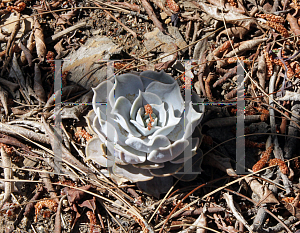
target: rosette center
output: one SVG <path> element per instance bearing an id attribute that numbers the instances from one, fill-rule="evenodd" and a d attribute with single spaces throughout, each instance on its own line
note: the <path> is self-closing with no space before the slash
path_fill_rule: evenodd
<path id="1" fill-rule="evenodd" d="M 154 115 L 153 110 L 150 104 L 148 104 L 144 106 L 144 111 L 145 113 L 143 117 L 144 126 L 148 128 L 148 130 L 151 130 L 152 126 L 156 126 L 154 125 L 156 121 L 154 120 L 157 118 L 155 114 Z"/>

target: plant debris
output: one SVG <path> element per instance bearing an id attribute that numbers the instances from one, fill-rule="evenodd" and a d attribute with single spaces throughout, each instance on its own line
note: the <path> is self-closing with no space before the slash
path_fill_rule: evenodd
<path id="1" fill-rule="evenodd" d="M 35 1 L 3 0 L 0 4 L 1 25 L 0 36 L 0 136 L 1 158 L 0 232 L 53 232 L 57 233 L 78 232 L 192 232 L 203 233 L 207 231 L 242 232 L 299 232 L 300 206 L 299 182 L 300 76 L 300 5 L 298 0 L 264 0 L 260 1 L 212 0 L 191 1 L 173 0 L 69 1 L 51 0 Z M 110 108 L 104 100 L 95 100 L 99 111 L 87 114 L 93 107 L 93 88 L 105 80 L 109 80 L 116 75 L 128 73 L 139 73 L 146 70 L 163 71 L 172 76 L 178 82 L 182 96 L 190 95 L 190 88 L 194 91 L 191 97 L 194 109 L 205 106 L 205 115 L 193 135 L 202 144 L 195 150 L 198 160 L 193 162 L 193 173 L 189 174 L 192 181 L 180 181 L 180 174 L 144 182 L 131 183 L 118 176 L 113 163 L 105 167 L 95 162 L 85 151 L 87 144 L 95 144 L 94 150 L 102 154 L 100 160 L 111 156 L 106 144 L 98 145 L 99 127 L 109 131 L 105 113 Z M 144 101 L 142 105 L 145 119 L 141 120 L 148 132 L 154 127 L 153 123 L 160 114 L 152 104 Z M 150 162 L 142 166 L 151 167 L 154 174 L 160 174 L 163 164 Z M 171 169 L 187 169 L 170 162 L 163 165 Z M 240 130 L 236 120 L 243 120 L 244 129 Z M 111 141 L 124 139 L 112 137 L 106 139 Z M 139 168 L 140 164 L 131 164 L 134 169 Z M 185 139 L 187 149 L 190 139 Z M 237 138 L 244 138 L 243 145 Z M 107 96 L 111 102 L 115 96 Z M 189 122 L 187 115 L 183 125 Z M 243 155 L 235 153 L 243 150 Z M 153 143 L 142 138 L 148 144 Z M 102 118 L 99 122 L 93 119 Z M 128 137 L 128 132 L 122 132 Z"/>

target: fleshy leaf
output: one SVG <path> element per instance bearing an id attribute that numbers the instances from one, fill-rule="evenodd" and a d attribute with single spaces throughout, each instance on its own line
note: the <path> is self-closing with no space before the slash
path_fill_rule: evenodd
<path id="1" fill-rule="evenodd" d="M 153 81 L 157 81 L 161 83 L 167 84 L 171 84 L 175 82 L 175 81 L 171 76 L 167 74 L 163 71 L 158 72 L 152 71 L 145 71 L 140 74 L 140 76 L 142 81 L 144 85 L 145 90 L 151 82 L 152 83 Z"/>
<path id="2" fill-rule="evenodd" d="M 172 141 L 176 141 L 183 138 L 183 137 L 186 138 L 190 137 L 192 132 L 194 132 L 195 128 L 200 122 L 203 116 L 203 113 L 199 113 L 194 110 L 192 104 L 192 102 L 190 102 L 188 109 L 184 112 L 187 112 L 187 116 L 186 117 L 183 113 L 181 119 L 181 120 L 175 127 L 172 132 L 171 132 L 166 136 Z"/>
<path id="3" fill-rule="evenodd" d="M 155 104 L 151 104 L 152 110 L 153 108 L 153 113 L 157 116 L 158 120 L 158 126 L 162 127 L 166 126 L 167 122 L 167 113 L 164 106 L 164 103 L 163 103 L 159 105 Z"/>
<path id="4" fill-rule="evenodd" d="M 114 108 L 112 109 L 112 113 L 116 115 L 115 120 L 117 122 L 128 132 L 132 135 L 136 137 L 140 137 L 141 135 L 141 134 L 137 132 L 136 128 L 131 125 L 130 122 L 129 112 L 132 105 L 128 99 L 124 97 L 119 97 L 116 102 Z"/>
<path id="5" fill-rule="evenodd" d="M 115 164 L 114 168 L 113 166 L 113 171 L 114 175 L 121 178 L 125 178 L 131 181 L 131 182 L 146 181 L 151 180 L 153 177 L 147 169 L 138 168 L 134 167 L 131 165 L 119 165 Z"/>
<path id="6" fill-rule="evenodd" d="M 95 137 L 88 141 L 85 151 L 87 160 L 92 160 L 97 163 L 104 167 L 107 167 L 107 158 L 104 149 L 103 144 L 99 138 Z"/>
<path id="7" fill-rule="evenodd" d="M 204 104 L 200 104 L 203 103 L 204 103 L 204 98 L 200 98 L 196 92 L 192 91 L 192 97 L 191 99 L 193 103 L 193 108 L 199 113 L 204 113 L 205 109 L 204 108 Z"/>
<path id="8" fill-rule="evenodd" d="M 130 121 L 138 130 L 143 136 L 147 136 L 151 134 L 161 128 L 162 127 L 156 126 L 157 124 L 157 117 L 154 121 L 153 125 L 149 131 L 148 128 L 144 126 L 143 126 L 139 123 L 137 121 L 131 120 Z"/>
<path id="9" fill-rule="evenodd" d="M 142 106 L 138 111 L 136 115 L 136 121 L 141 127 L 145 127 L 142 117 L 144 114 L 144 109 Z"/>
<path id="10" fill-rule="evenodd" d="M 180 116 L 183 111 L 184 107 L 184 102 L 182 97 L 180 91 L 179 85 L 175 82 L 172 84 L 165 84 L 154 81 L 148 85 L 145 92 L 148 92 L 156 94 L 162 101 L 167 103 L 168 107 L 173 106 L 175 117 L 176 117 Z"/>
<path id="11" fill-rule="evenodd" d="M 173 107 L 171 106 L 169 106 L 168 113 L 168 119 L 165 126 L 157 130 L 153 133 L 154 134 L 148 137 L 151 139 L 158 135 L 168 135 L 174 129 L 176 125 L 180 122 L 181 118 L 176 118 L 174 115 Z"/>
<path id="12" fill-rule="evenodd" d="M 152 162 L 159 163 L 166 162 L 174 159 L 182 153 L 188 144 L 188 141 L 183 139 L 181 140 L 179 140 L 168 146 L 163 148 L 162 147 L 156 150 L 152 151 L 149 155 L 147 159 Z"/>
<path id="13" fill-rule="evenodd" d="M 113 167 L 107 167 L 109 168 L 100 170 L 102 174 L 103 174 L 107 177 L 112 179 L 119 185 L 123 184 L 124 183 L 129 181 L 128 179 L 124 178 L 114 175 L 113 171 Z"/>
<path id="14" fill-rule="evenodd" d="M 114 102 L 108 101 L 107 97 L 112 89 L 113 89 L 113 84 L 112 82 L 107 80 L 108 81 L 104 81 L 97 86 L 96 88 L 92 88 L 94 92 L 93 101 L 92 99 L 93 109 L 95 109 L 100 106 L 97 104 L 105 104 L 108 102 L 110 103 L 113 108 Z"/>
<path id="15" fill-rule="evenodd" d="M 144 123 L 143 119 L 145 112 L 144 107 L 139 108 L 139 109 L 136 114 L 136 119 L 134 119 L 131 121 L 139 130 L 142 134 L 144 136 L 150 135 L 151 134 L 158 129 L 164 126 L 165 126 L 167 119 L 167 113 L 164 107 L 164 103 L 160 104 L 162 105 L 150 104 L 152 108 L 153 112 L 153 115 L 154 113 L 156 117 L 154 123 L 152 123 L 152 128 L 154 127 L 156 128 L 146 131 L 148 130 L 146 130 L 142 128 L 147 128 Z M 138 122 L 139 126 L 136 125 Z M 159 126 L 160 127 L 155 127 L 155 126 Z M 136 120 L 136 124 L 135 122 Z"/>
<path id="16" fill-rule="evenodd" d="M 193 138 L 192 141 L 192 148 L 190 152 L 189 150 L 186 154 L 184 150 L 179 156 L 169 162 L 174 163 L 183 163 L 185 160 L 189 159 L 195 155 L 199 144 L 199 138 Z"/>
<path id="17" fill-rule="evenodd" d="M 149 169 L 149 170 L 152 175 L 160 177 L 169 176 L 175 173 L 180 170 L 183 166 L 183 164 L 174 164 L 169 162 L 165 162 L 165 166 L 163 168 L 155 169 Z"/>
<path id="18" fill-rule="evenodd" d="M 93 124 L 91 128 L 96 132 L 102 142 L 104 142 L 107 146 L 107 137 L 111 142 L 115 142 L 121 145 L 126 145 L 125 142 L 127 138 L 129 135 L 129 133 L 122 128 L 117 122 L 113 121 L 104 121 L 100 119 L 96 116 L 93 121 Z M 108 133 L 106 132 L 114 132 L 112 133 L 106 134 Z"/>
<path id="19" fill-rule="evenodd" d="M 115 77 L 115 84 L 111 81 L 106 81 L 102 83 L 94 89 L 94 93 L 93 104 L 94 112 L 89 113 L 86 119 L 91 132 L 98 135 L 99 138 L 89 144 L 86 149 L 88 159 L 92 159 L 96 162 L 103 166 L 108 166 L 108 175 L 119 184 L 129 180 L 133 182 L 144 181 L 149 181 L 155 176 L 168 176 L 173 175 L 178 178 L 183 174 L 182 180 L 189 180 L 195 178 L 200 170 L 200 162 L 193 169 L 194 173 L 186 173 L 183 162 L 187 159 L 194 162 L 194 157 L 200 155 L 195 152 L 199 143 L 199 138 L 191 139 L 191 149 L 190 154 L 183 153 L 189 144 L 189 140 L 195 128 L 199 123 L 203 115 L 204 110 L 196 107 L 194 110 L 191 102 L 183 115 L 184 101 L 181 95 L 178 83 L 170 76 L 163 72 L 145 71 L 138 76 L 133 74 L 126 74 Z M 150 121 L 149 116 L 144 113 L 144 105 L 151 104 L 153 112 L 151 116 L 154 120 L 150 131 L 146 124 Z M 192 101 L 199 103 L 202 101 L 193 92 Z M 184 173 L 176 174 L 179 170 Z M 154 195 L 158 196 L 159 192 Z M 151 183 L 143 183 L 147 185 Z"/>
<path id="20" fill-rule="evenodd" d="M 90 110 L 87 116 L 84 116 L 85 119 L 88 126 L 89 133 L 95 135 L 96 133 L 92 127 L 94 118 L 96 117 L 96 115 L 94 111 L 95 110 L 91 110 L 91 112 Z"/>
<path id="21" fill-rule="evenodd" d="M 169 139 L 165 136 L 161 135 L 159 135 L 150 140 L 148 138 L 142 139 L 133 137 L 129 138 L 125 141 L 126 144 L 131 147 L 138 151 L 142 151 L 148 153 L 152 152 L 152 151 L 157 149 L 161 147 L 166 147 L 172 144 L 170 143 Z M 154 162 L 160 162 L 158 161 L 151 161 Z"/>
<path id="22" fill-rule="evenodd" d="M 130 118 L 134 120 L 135 120 L 138 109 L 139 109 L 142 107 L 143 107 L 148 104 L 152 105 L 153 104 L 159 105 L 163 103 L 162 102 L 158 96 L 152 93 L 148 93 L 140 91 L 138 96 L 134 101 L 130 110 Z"/>
<path id="23" fill-rule="evenodd" d="M 188 111 L 187 111 L 188 113 L 185 119 L 187 124 L 186 123 L 184 138 L 187 138 L 191 136 L 195 129 L 197 125 L 199 125 L 200 122 L 204 114 L 203 113 L 199 113 L 195 111 L 192 105 L 192 102 L 189 103 Z"/>
<path id="24" fill-rule="evenodd" d="M 133 103 L 134 101 L 138 96 L 140 90 L 143 91 L 144 91 L 144 87 L 142 82 L 139 76 L 132 74 L 124 74 L 116 77 L 115 86 L 115 98 L 116 100 L 120 97 L 122 96 L 126 98 L 131 102 L 129 103 Z"/>
<path id="25" fill-rule="evenodd" d="M 155 169 L 162 168 L 164 167 L 164 163 L 154 163 L 147 160 L 148 161 L 146 161 L 143 163 L 137 164 L 133 164 L 134 167 L 136 167 L 144 169 Z"/>
<path id="26" fill-rule="evenodd" d="M 141 151 L 134 150 L 134 149 L 128 146 L 121 146 L 117 144 L 115 147 L 114 155 L 125 163 L 134 164 L 142 163 L 146 161 L 146 153 Z"/>
<path id="27" fill-rule="evenodd" d="M 93 120 L 92 128 L 97 134 L 100 139 L 103 143 L 106 143 L 106 139 L 107 125 L 108 123 L 106 121 L 102 121 L 103 125 L 100 124 L 101 119 L 100 121 L 96 115 L 95 118 Z M 98 109 L 97 109 L 98 111 L 100 110 Z M 112 138 L 109 139 L 112 140 Z"/>

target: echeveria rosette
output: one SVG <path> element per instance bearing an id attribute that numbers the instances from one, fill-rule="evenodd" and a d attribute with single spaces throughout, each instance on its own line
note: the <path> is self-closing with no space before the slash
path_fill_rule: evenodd
<path id="1" fill-rule="evenodd" d="M 185 103 L 182 97 L 178 83 L 170 76 L 164 72 L 145 71 L 138 75 L 132 74 L 125 74 L 115 77 L 115 81 L 105 81 L 94 88 L 93 109 L 86 118 L 89 127 L 96 136 L 88 142 L 86 149 L 87 159 L 90 159 L 104 167 L 107 167 L 111 177 L 121 182 L 128 180 L 133 182 L 150 180 L 155 176 L 167 176 L 172 175 L 187 180 L 195 179 L 195 175 L 186 175 L 182 176 L 182 169 L 184 160 L 190 154 L 191 160 L 199 162 L 194 163 L 193 171 L 200 171 L 200 158 L 202 154 L 196 151 L 202 136 L 189 140 L 196 127 L 200 122 L 203 115 L 203 111 L 195 110 L 191 102 L 184 112 Z M 191 142 L 192 153 L 188 153 L 184 157 L 184 150 Z M 196 101 L 200 101 L 197 95 L 193 93 L 192 100 Z M 108 105 L 103 105 L 106 101 Z M 180 175 L 176 175 L 180 170 Z M 147 112 L 150 108 L 151 113 Z"/>

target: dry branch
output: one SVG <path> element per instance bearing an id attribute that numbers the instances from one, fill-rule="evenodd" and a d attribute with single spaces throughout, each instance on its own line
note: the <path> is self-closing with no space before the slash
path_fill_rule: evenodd
<path id="1" fill-rule="evenodd" d="M 162 23 L 158 20 L 152 7 L 147 0 L 141 0 L 141 2 L 146 11 L 150 18 L 152 20 L 154 25 L 159 28 L 160 31 L 164 32 L 165 30 L 162 25 Z"/>
<path id="2" fill-rule="evenodd" d="M 3 147 L 1 147 L 1 153 L 2 163 L 2 167 L 4 167 L 4 179 L 9 180 L 12 178 L 12 172 L 11 165 L 12 167 L 10 155 L 8 155 L 5 151 Z M 4 185 L 5 185 L 4 191 L 5 190 L 4 196 L 0 204 L 0 209 L 2 208 L 6 201 L 7 202 L 11 196 L 13 184 L 11 181 L 5 181 Z"/>

